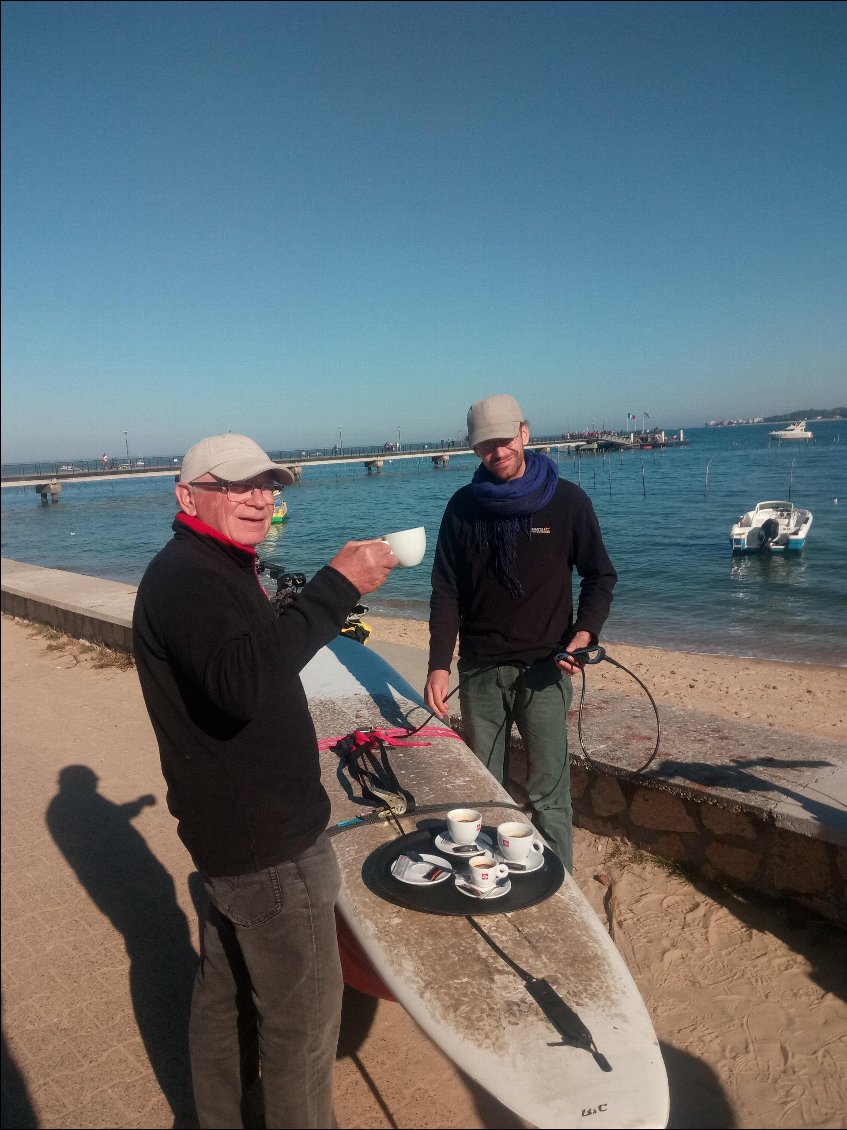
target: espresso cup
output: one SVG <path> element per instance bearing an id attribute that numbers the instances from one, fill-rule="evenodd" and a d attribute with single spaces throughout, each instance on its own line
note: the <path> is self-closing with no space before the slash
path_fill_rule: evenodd
<path id="1" fill-rule="evenodd" d="M 523 822 L 505 822 L 497 826 L 497 837 L 499 852 L 507 860 L 514 863 L 525 863 L 529 856 L 543 855 L 544 849 L 542 844 L 535 838 L 536 834 L 533 826 Z"/>
<path id="2" fill-rule="evenodd" d="M 447 824 L 449 836 L 454 843 L 461 845 L 469 845 L 475 842 L 481 830 L 482 819 L 480 811 L 465 808 L 450 810 L 447 815 Z"/>
<path id="3" fill-rule="evenodd" d="M 498 864 L 491 855 L 484 854 L 473 858 L 468 863 L 468 882 L 477 889 L 483 891 L 490 891 L 499 879 L 506 877 L 510 873 L 507 865 L 503 863 Z"/>
<path id="4" fill-rule="evenodd" d="M 426 538 L 425 527 L 422 526 L 383 535 L 381 540 L 387 543 L 392 552 L 402 567 L 411 567 L 419 564 L 423 558 L 426 548 Z"/>

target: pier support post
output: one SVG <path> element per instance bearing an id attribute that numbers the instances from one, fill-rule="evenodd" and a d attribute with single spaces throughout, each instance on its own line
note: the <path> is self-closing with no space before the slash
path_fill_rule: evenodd
<path id="1" fill-rule="evenodd" d="M 446 469 L 449 461 L 449 455 L 441 453 L 431 456 L 434 469 Z"/>
<path id="2" fill-rule="evenodd" d="M 368 474 L 374 473 L 374 470 L 377 474 L 381 473 L 383 465 L 383 459 L 375 459 L 373 460 L 366 460 L 364 463 Z"/>
<path id="3" fill-rule="evenodd" d="M 61 485 L 57 480 L 52 480 L 48 483 L 43 483 L 35 485 L 35 490 L 40 495 L 42 507 L 48 505 L 48 494 L 52 503 L 58 503 L 61 489 Z"/>

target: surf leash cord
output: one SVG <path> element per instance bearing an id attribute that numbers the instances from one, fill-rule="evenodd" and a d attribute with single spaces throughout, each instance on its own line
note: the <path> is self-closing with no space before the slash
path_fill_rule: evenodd
<path id="1" fill-rule="evenodd" d="M 658 753 L 661 736 L 661 728 L 657 706 L 653 697 L 642 680 L 624 665 L 607 654 L 606 649 L 598 645 L 556 653 L 556 662 L 576 659 L 580 661 L 581 689 L 577 712 L 577 729 L 581 750 L 590 764 L 596 768 L 596 762 L 586 748 L 583 737 L 582 720 L 586 689 L 585 666 L 606 662 L 622 671 L 637 683 L 647 697 L 652 708 L 656 725 L 656 734 L 653 749 L 644 763 L 640 767 L 629 771 L 632 775 L 643 773 L 654 760 Z"/>
<path id="2" fill-rule="evenodd" d="M 586 690 L 585 666 L 606 662 L 622 671 L 638 684 L 648 699 L 654 715 L 656 726 L 655 741 L 651 752 L 645 762 L 636 769 L 626 771 L 632 775 L 643 773 L 655 759 L 659 750 L 661 734 L 660 720 L 656 703 L 643 681 L 627 667 L 607 654 L 606 649 L 599 645 L 593 645 L 588 647 L 559 652 L 554 657 L 557 662 L 576 659 L 579 663 L 581 678 L 581 688 L 577 712 L 577 730 L 581 750 L 590 765 L 596 769 L 598 764 L 586 747 L 584 742 L 582 721 Z M 458 683 L 445 697 L 445 701 L 449 700 L 470 680 L 496 668 L 498 664 L 490 664 L 479 669 Z M 435 715 L 432 711 L 420 726 L 408 731 L 409 736 L 417 735 Z"/>

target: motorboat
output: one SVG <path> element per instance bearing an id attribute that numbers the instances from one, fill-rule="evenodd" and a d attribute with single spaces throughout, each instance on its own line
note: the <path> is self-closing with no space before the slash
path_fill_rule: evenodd
<path id="1" fill-rule="evenodd" d="M 781 441 L 786 440 L 799 440 L 806 441 L 814 439 L 813 433 L 807 429 L 805 420 L 801 420 L 787 426 L 786 428 L 772 431 L 769 434 L 770 438 Z"/>
<path id="2" fill-rule="evenodd" d="M 791 501 L 763 501 L 756 504 L 754 509 L 743 514 L 731 528 L 730 537 L 733 552 L 750 552 L 800 550 L 804 547 L 813 519 L 811 511 L 795 506 Z"/>

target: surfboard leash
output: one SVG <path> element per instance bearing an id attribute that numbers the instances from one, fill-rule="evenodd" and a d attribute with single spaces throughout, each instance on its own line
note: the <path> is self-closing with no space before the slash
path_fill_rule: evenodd
<path id="1" fill-rule="evenodd" d="M 639 768 L 627 771 L 633 775 L 643 773 L 657 756 L 660 744 L 661 730 L 658 709 L 653 697 L 644 683 L 635 673 L 609 655 L 600 644 L 558 653 L 554 656 L 557 662 L 576 658 L 583 661 L 580 665 L 581 689 L 577 713 L 577 729 L 581 750 L 590 764 L 597 769 L 597 764 L 586 748 L 583 738 L 582 720 L 586 689 L 585 666 L 606 662 L 622 671 L 639 685 L 647 697 L 652 708 L 656 725 L 656 735 L 653 749 L 644 763 Z"/>
<path id="2" fill-rule="evenodd" d="M 644 763 L 636 769 L 625 771 L 632 775 L 643 773 L 655 759 L 659 750 L 661 733 L 660 722 L 657 706 L 653 697 L 641 679 L 627 667 L 607 654 L 606 649 L 599 645 L 557 653 L 554 658 L 558 661 L 575 658 L 580 661 L 581 689 L 577 712 L 577 729 L 581 750 L 591 766 L 598 768 L 597 762 L 587 749 L 584 742 L 582 721 L 586 690 L 585 666 L 606 662 L 621 670 L 639 685 L 648 699 L 653 712 L 656 724 L 656 736 L 652 751 Z M 495 668 L 497 664 L 490 664 L 475 671 L 457 684 L 445 697 L 445 702 L 451 698 L 471 679 L 479 676 Z M 429 720 L 436 717 L 432 711 L 418 728 L 409 728 L 408 735 L 412 736 L 423 730 Z"/>

